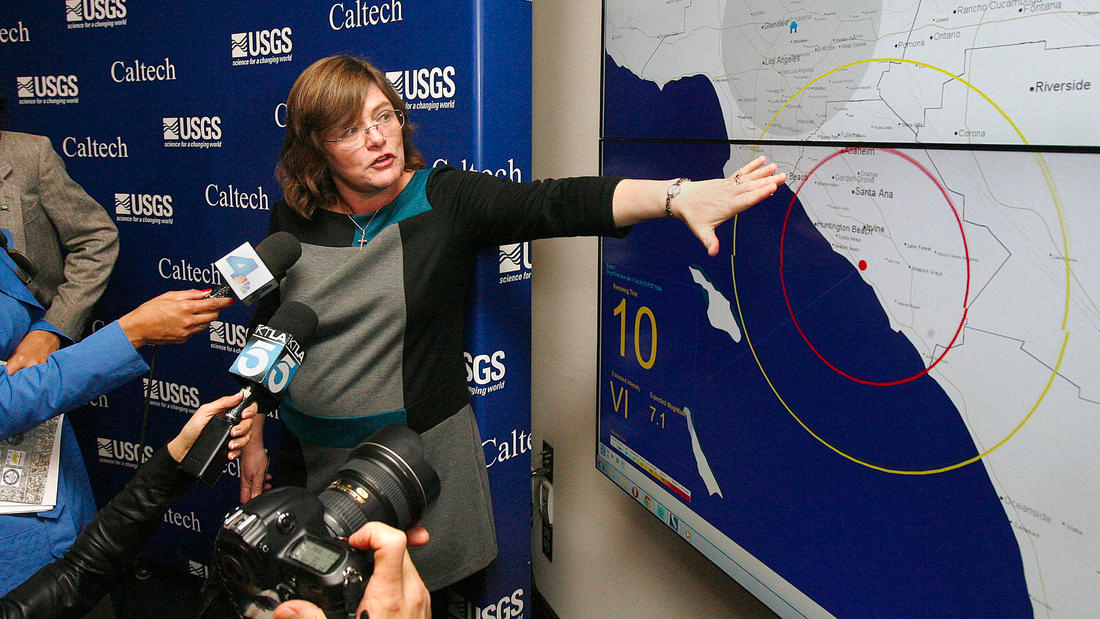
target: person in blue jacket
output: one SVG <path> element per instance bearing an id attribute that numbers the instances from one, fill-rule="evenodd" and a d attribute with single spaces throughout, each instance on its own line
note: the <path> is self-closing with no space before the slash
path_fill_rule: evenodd
<path id="1" fill-rule="evenodd" d="M 18 435 L 138 377 L 149 368 L 136 350 L 146 344 L 181 343 L 216 319 L 221 309 L 232 303 L 232 299 L 203 299 L 207 291 L 190 290 L 168 292 L 152 299 L 79 342 L 50 354 L 43 363 L 22 368 L 11 374 L 0 370 L 0 440 L 17 441 Z M 66 418 L 62 426 L 59 481 L 55 508 L 41 513 L 0 515 L 0 595 L 5 594 L 40 568 L 61 556 L 95 514 L 95 504 L 87 475 L 72 428 Z M 58 334 L 65 343 L 72 340 L 43 319 L 45 311 L 20 278 L 27 269 L 24 261 L 17 265 L 7 251 L 0 251 L 0 359 L 7 359 L 29 331 L 40 330 Z M 0 230 L 0 244 L 7 250 L 11 243 L 6 231 Z"/>

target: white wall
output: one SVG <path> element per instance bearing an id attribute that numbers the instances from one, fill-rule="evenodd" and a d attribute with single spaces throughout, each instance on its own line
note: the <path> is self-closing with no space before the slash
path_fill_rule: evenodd
<path id="1" fill-rule="evenodd" d="M 532 530 L 533 568 L 537 587 L 562 619 L 673 617 L 713 618 L 774 616 L 768 610 L 595 469 L 596 427 L 597 243 L 595 239 L 558 239 L 533 244 L 533 454 L 537 454 L 544 439 L 555 448 L 555 511 L 553 563 L 541 555 L 540 519 L 536 514 Z M 601 69 L 601 3 L 597 0 L 534 0 L 533 127 L 533 177 L 542 178 L 597 174 Z"/>

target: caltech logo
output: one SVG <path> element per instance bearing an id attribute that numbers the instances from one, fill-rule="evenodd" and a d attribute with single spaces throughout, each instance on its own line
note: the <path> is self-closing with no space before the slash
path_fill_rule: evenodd
<path id="1" fill-rule="evenodd" d="M 29 31 L 24 25 L 22 21 L 18 21 L 15 26 L 7 27 L 0 27 L 0 43 L 13 43 L 26 42 L 30 41 L 30 35 Z"/>
<path id="2" fill-rule="evenodd" d="M 159 64 L 151 65 L 145 63 L 138 59 L 130 61 L 117 60 L 111 63 L 109 71 L 112 81 L 117 83 L 132 82 L 176 81 L 176 68 L 167 56 Z"/>
<path id="3" fill-rule="evenodd" d="M 503 284 L 521 280 L 530 279 L 531 275 L 530 246 L 528 242 L 500 246 L 498 255 L 500 279 L 499 283 Z"/>
<path id="4" fill-rule="evenodd" d="M 232 59 L 231 66 L 242 66 L 260 64 L 274 64 L 291 61 L 293 45 L 291 37 L 292 31 L 290 27 L 285 27 L 249 32 L 235 33 L 230 35 L 230 54 Z"/>
<path id="5" fill-rule="evenodd" d="M 286 129 L 286 117 L 287 107 L 285 102 L 281 102 L 276 105 L 274 112 L 274 121 L 276 126 L 282 128 Z"/>
<path id="6" fill-rule="evenodd" d="M 63 105 L 79 102 L 79 87 L 77 75 L 47 75 L 45 76 L 21 76 L 16 78 L 16 91 L 19 104 L 48 104 Z"/>
<path id="7" fill-rule="evenodd" d="M 456 106 L 454 98 L 456 90 L 454 79 L 455 67 L 447 66 L 386 72 L 386 76 L 398 93 L 408 104 L 408 109 L 435 111 L 441 109 L 452 109 Z"/>
<path id="8" fill-rule="evenodd" d="M 97 453 L 100 462 L 134 468 L 149 459 L 153 453 L 153 449 L 150 445 L 142 447 L 136 443 L 99 437 L 97 437 Z"/>
<path id="9" fill-rule="evenodd" d="M 162 117 L 162 125 L 164 144 L 165 148 L 220 148 L 222 136 L 221 120 L 219 116 L 190 116 L 186 117 Z"/>
<path id="10" fill-rule="evenodd" d="M 90 406 L 98 408 L 105 408 L 109 407 L 109 402 L 108 397 L 105 393 L 97 398 L 92 400 L 87 403 Z"/>
<path id="11" fill-rule="evenodd" d="M 143 395 L 149 398 L 150 404 L 186 413 L 192 413 L 200 404 L 198 388 L 162 380 L 143 378 Z"/>
<path id="12" fill-rule="evenodd" d="M 471 394 L 483 396 L 489 393 L 503 388 L 505 383 L 506 367 L 504 363 L 506 356 L 505 351 L 499 350 L 489 354 L 473 355 L 467 352 L 463 353 L 466 371 L 466 379 L 468 383 L 468 388 Z"/>
<path id="13" fill-rule="evenodd" d="M 190 530 L 198 533 L 202 532 L 201 522 L 192 510 L 189 514 L 184 514 L 175 511 L 169 508 L 166 512 L 163 518 L 164 522 L 172 525 Z"/>
<path id="14" fill-rule="evenodd" d="M 520 588 L 498 600 L 495 604 L 491 604 L 483 608 L 476 606 L 473 602 L 451 589 L 449 593 L 448 604 L 448 617 L 464 617 L 468 619 L 517 619 L 524 616 L 524 590 Z"/>
<path id="15" fill-rule="evenodd" d="M 329 24 L 331 29 L 338 31 L 344 29 L 367 27 L 398 21 L 403 21 L 403 8 L 400 0 L 386 0 L 376 3 L 372 3 L 368 0 L 355 0 L 354 5 L 337 2 L 330 7 L 329 14 Z"/>
<path id="16" fill-rule="evenodd" d="M 208 184 L 205 188 L 205 201 L 210 206 L 215 206 L 256 210 L 270 210 L 269 197 L 264 191 L 262 186 L 258 186 L 255 192 L 242 191 L 232 184 L 228 184 L 224 188 L 217 184 Z"/>
<path id="17" fill-rule="evenodd" d="M 166 257 L 158 260 L 157 265 L 158 275 L 164 279 L 185 282 L 191 284 L 202 284 L 213 287 L 220 286 L 223 282 L 222 275 L 213 264 L 209 264 L 204 267 L 199 267 L 190 263 L 185 259 L 174 260 Z"/>
<path id="18" fill-rule="evenodd" d="M 502 463 L 516 457 L 531 452 L 531 436 L 522 430 L 512 429 L 510 436 L 500 440 L 492 438 L 483 441 L 482 445 L 486 452 L 487 469 L 497 463 Z"/>
<path id="19" fill-rule="evenodd" d="M 116 222 L 131 222 L 161 224 L 172 224 L 174 211 L 172 195 L 115 193 L 114 197 Z"/>
<path id="20" fill-rule="evenodd" d="M 213 349 L 239 354 L 246 342 L 248 329 L 246 325 L 215 320 L 210 322 L 209 330 L 210 346 Z"/>
<path id="21" fill-rule="evenodd" d="M 65 0 L 65 10 L 68 29 L 76 29 L 94 27 L 112 27 L 126 24 L 127 9 L 126 0 Z"/>
<path id="22" fill-rule="evenodd" d="M 507 159 L 507 167 L 502 166 L 495 169 L 491 166 L 479 170 L 465 158 L 462 158 L 458 167 L 465 171 L 479 172 L 490 175 L 509 179 L 516 182 L 523 182 L 522 169 L 515 166 L 515 162 L 514 158 Z M 433 167 L 438 167 L 444 165 L 450 165 L 449 160 L 445 158 L 439 158 L 432 163 Z"/>
<path id="23" fill-rule="evenodd" d="M 116 136 L 112 141 L 100 141 L 89 136 L 82 138 L 67 136 L 62 141 L 62 151 L 66 157 L 74 158 L 128 158 L 128 145 L 122 141 L 121 136 Z"/>

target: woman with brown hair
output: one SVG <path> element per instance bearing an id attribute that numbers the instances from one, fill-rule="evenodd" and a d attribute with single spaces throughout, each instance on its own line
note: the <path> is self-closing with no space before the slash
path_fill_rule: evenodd
<path id="1" fill-rule="evenodd" d="M 264 298 L 253 322 L 263 322 L 284 298 L 302 301 L 317 309 L 319 324 L 303 363 L 279 408 L 287 431 L 279 456 L 281 483 L 298 483 L 315 490 L 328 483 L 351 449 L 376 428 L 387 423 L 403 423 L 422 434 L 427 458 L 442 477 L 440 497 L 424 522 L 433 540 L 411 554 L 429 589 L 436 590 L 485 567 L 496 555 L 495 534 L 483 451 L 466 384 L 462 348 L 467 293 L 479 252 L 489 247 L 548 237 L 587 235 L 624 236 L 632 224 L 663 217 L 681 218 L 714 256 L 718 250 L 714 227 L 773 193 L 786 177 L 760 157 L 729 178 L 697 182 L 680 179 L 657 181 L 591 177 L 519 183 L 450 167 L 424 169 L 423 158 L 412 144 L 406 106 L 384 74 L 364 59 L 337 55 L 315 62 L 298 77 L 287 100 L 287 130 L 277 174 L 286 197 L 272 208 L 270 231 L 289 231 L 301 241 L 303 252 L 276 294 Z M 256 429 L 242 457 L 242 502 L 263 491 L 267 461 Z"/>

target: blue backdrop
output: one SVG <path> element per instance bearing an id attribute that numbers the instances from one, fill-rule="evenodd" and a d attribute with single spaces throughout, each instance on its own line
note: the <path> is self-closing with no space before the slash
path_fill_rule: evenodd
<path id="1" fill-rule="evenodd" d="M 273 172 L 285 127 L 285 97 L 296 76 L 313 61 L 338 52 L 365 56 L 387 73 L 409 105 L 415 140 L 429 166 L 448 164 L 524 181 L 530 180 L 530 2 L 526 0 L 357 0 L 188 3 L 140 3 L 123 0 L 52 0 L 48 2 L 8 2 L 0 12 L 0 92 L 9 102 L 8 129 L 50 136 L 73 178 L 110 212 L 119 229 L 121 251 L 110 286 L 93 315 L 93 330 L 166 289 L 213 288 L 222 282 L 211 263 L 244 241 L 257 242 L 265 236 L 270 206 L 281 197 Z M 529 471 L 526 453 L 530 448 L 530 266 L 528 245 L 505 246 L 484 256 L 479 267 L 465 349 L 469 382 L 483 439 L 496 512 L 500 556 L 485 576 L 452 597 L 453 615 L 513 617 L 529 612 Z M 117 493 L 141 460 L 173 436 L 197 405 L 236 390 L 226 371 L 242 346 L 251 309 L 237 304 L 187 344 L 160 349 L 148 388 L 151 400 L 144 447 L 140 446 L 144 391 L 138 381 L 100 398 L 73 418 L 99 501 Z M 198 575 L 206 575 L 211 543 L 223 515 L 237 503 L 239 472 L 234 462 L 214 489 L 195 487 L 175 506 L 146 554 L 151 560 Z M 276 448 L 282 424 L 267 423 L 264 442 Z"/>

